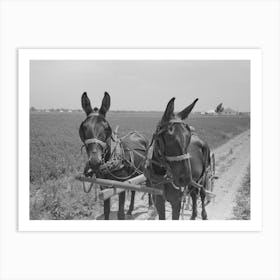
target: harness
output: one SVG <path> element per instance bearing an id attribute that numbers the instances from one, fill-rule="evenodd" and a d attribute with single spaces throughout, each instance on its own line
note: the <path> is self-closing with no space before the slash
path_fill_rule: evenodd
<path id="1" fill-rule="evenodd" d="M 90 139 L 86 139 L 84 142 L 85 145 L 93 144 L 94 143 L 99 144 L 104 150 L 107 146 L 107 143 L 100 140 L 96 138 L 92 138 Z"/>
<path id="2" fill-rule="evenodd" d="M 116 133 L 113 138 L 112 136 L 111 138 L 111 143 L 113 142 L 114 143 L 114 147 L 109 160 L 105 162 L 103 162 L 99 168 L 100 173 L 103 175 L 108 175 L 114 178 L 115 179 L 120 180 L 122 181 L 127 180 L 134 176 L 135 174 L 139 174 L 143 173 L 139 170 L 139 168 L 135 166 L 134 155 L 135 150 L 131 150 L 123 143 L 122 138 L 127 137 L 130 133 L 124 136 L 125 137 L 119 138 Z M 118 176 L 114 174 L 115 171 L 119 171 L 126 167 L 132 168 L 132 172 L 126 176 Z M 126 151 L 124 150 L 128 150 L 129 152 L 128 154 L 129 158 L 126 157 Z M 142 156 L 141 152 L 139 154 Z"/>
<path id="3" fill-rule="evenodd" d="M 117 126 L 111 137 L 106 140 L 106 142 L 99 139 L 95 137 L 93 138 L 85 139 L 81 148 L 81 153 L 83 148 L 90 144 L 96 143 L 101 146 L 104 154 L 104 151 L 110 151 L 109 159 L 106 162 L 103 155 L 102 162 L 97 173 L 101 175 L 108 175 L 117 180 L 123 181 L 128 179 L 132 177 L 136 174 L 140 174 L 142 173 L 139 169 L 139 167 L 136 167 L 134 161 L 134 153 L 138 154 L 142 157 L 143 155 L 132 149 L 123 145 L 122 139 L 126 137 L 132 133 L 138 133 L 136 132 L 131 132 L 119 139 L 117 132 L 119 126 Z M 133 170 L 132 173 L 126 176 L 118 176 L 114 174 L 115 171 L 119 171 L 128 165 Z M 91 168 L 87 165 L 84 172 L 85 176 L 94 176 L 93 172 L 91 172 Z M 96 112 L 93 112 L 87 116 L 87 118 L 100 115 Z M 125 152 L 125 147 L 129 152 L 129 157 L 127 160 Z M 112 150 L 110 149 L 114 146 Z"/>
<path id="4" fill-rule="evenodd" d="M 175 161 L 181 161 L 190 159 L 191 157 L 189 153 L 185 153 L 187 154 L 183 154 L 178 156 L 165 156 L 166 160 L 170 162 Z"/>

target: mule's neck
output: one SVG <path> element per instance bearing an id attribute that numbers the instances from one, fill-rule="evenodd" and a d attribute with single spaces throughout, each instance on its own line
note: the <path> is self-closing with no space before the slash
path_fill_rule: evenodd
<path id="1" fill-rule="evenodd" d="M 161 166 L 161 162 L 159 158 L 157 150 L 159 148 L 156 145 L 156 143 L 154 143 L 152 155 L 151 167 L 153 171 L 156 175 L 160 175 L 164 176 L 166 174 L 166 170 L 165 168 Z M 156 164 L 157 163 L 159 164 Z"/>

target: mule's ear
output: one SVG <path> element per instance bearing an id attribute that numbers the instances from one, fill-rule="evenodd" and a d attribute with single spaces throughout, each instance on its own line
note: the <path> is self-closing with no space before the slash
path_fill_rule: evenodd
<path id="1" fill-rule="evenodd" d="M 170 120 L 171 116 L 172 117 L 174 113 L 174 105 L 175 97 L 173 97 L 168 103 L 162 118 L 162 121 L 166 121 Z"/>
<path id="2" fill-rule="evenodd" d="M 111 99 L 109 94 L 106 92 L 105 91 L 104 96 L 102 102 L 101 109 L 100 107 L 99 114 L 100 114 L 104 116 L 105 118 L 107 111 L 108 113 L 108 109 L 109 111 L 111 101 L 109 100 Z"/>
<path id="3" fill-rule="evenodd" d="M 186 119 L 191 112 L 193 108 L 198 100 L 198 98 L 194 100 L 194 102 L 187 107 L 185 109 L 178 113 L 179 118 L 183 119 L 182 120 Z"/>
<path id="4" fill-rule="evenodd" d="M 85 91 L 82 95 L 81 100 L 82 107 L 86 114 L 89 115 L 92 111 L 92 109 L 91 104 L 86 92 Z"/>

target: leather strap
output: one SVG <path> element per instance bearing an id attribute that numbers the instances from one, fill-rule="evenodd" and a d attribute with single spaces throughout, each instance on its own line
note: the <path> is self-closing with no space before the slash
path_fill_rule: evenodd
<path id="1" fill-rule="evenodd" d="M 192 156 L 188 153 L 185 153 L 187 154 L 183 154 L 178 156 L 165 156 L 166 160 L 171 162 L 176 161 L 180 161 L 188 159 L 192 158 L 190 157 Z"/>
<path id="2" fill-rule="evenodd" d="M 92 139 L 87 139 L 84 141 L 85 145 L 96 143 L 100 145 L 101 145 L 104 149 L 107 145 L 108 144 L 96 138 L 90 138 Z"/>

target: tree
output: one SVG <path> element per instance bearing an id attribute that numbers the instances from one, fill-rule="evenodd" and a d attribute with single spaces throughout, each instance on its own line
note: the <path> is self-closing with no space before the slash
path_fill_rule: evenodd
<path id="1" fill-rule="evenodd" d="M 224 110 L 223 105 L 222 107 L 223 103 L 221 103 L 216 107 L 215 112 L 219 114 L 223 112 Z"/>
<path id="2" fill-rule="evenodd" d="M 38 110 L 36 108 L 32 106 L 30 109 L 31 112 L 34 112 Z"/>

